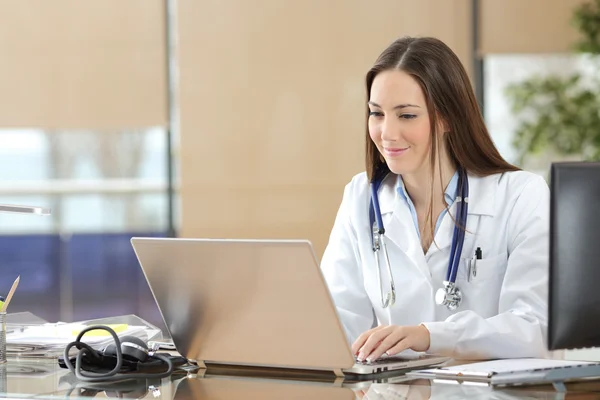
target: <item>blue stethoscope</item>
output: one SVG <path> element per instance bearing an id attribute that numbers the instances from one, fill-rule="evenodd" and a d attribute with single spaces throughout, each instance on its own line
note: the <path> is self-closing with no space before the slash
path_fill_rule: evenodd
<path id="1" fill-rule="evenodd" d="M 452 310 L 457 309 L 462 301 L 462 292 L 455 284 L 463 246 L 468 210 L 468 197 L 469 191 L 468 180 L 463 170 L 459 170 L 458 185 L 460 192 L 456 199 L 459 204 L 456 215 L 456 223 L 454 229 L 446 278 L 443 282 L 444 287 L 436 291 L 435 300 L 438 305 L 443 305 Z M 385 233 L 377 193 L 386 175 L 378 179 L 374 179 L 370 185 L 371 193 L 371 199 L 369 211 L 370 225 L 373 231 L 372 238 L 372 246 L 377 267 L 377 275 L 380 287 L 381 301 L 383 308 L 391 306 L 395 303 L 396 291 L 385 241 Z M 390 289 L 384 296 L 384 289 L 380 269 L 380 255 L 382 249 L 387 271 L 390 281 Z"/>

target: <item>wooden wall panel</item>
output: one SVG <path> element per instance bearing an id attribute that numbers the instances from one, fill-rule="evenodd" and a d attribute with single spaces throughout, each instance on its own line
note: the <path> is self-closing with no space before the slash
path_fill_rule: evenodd
<path id="1" fill-rule="evenodd" d="M 0 0 L 0 127 L 37 127 L 55 129 L 82 128 L 122 128 L 167 125 L 167 87 L 165 33 L 165 8 L 163 0 L 51 0 Z"/>
<path id="2" fill-rule="evenodd" d="M 352 0 L 253 1 L 239 0 L 178 0 L 180 83 L 182 237 L 274 238 L 298 238 L 312 240 L 319 258 L 324 250 L 342 195 L 343 187 L 354 174 L 363 170 L 365 108 L 364 75 L 381 51 L 396 37 L 408 34 L 438 36 L 454 48 L 470 69 L 470 2 L 459 0 L 446 1 Z"/>
<path id="3" fill-rule="evenodd" d="M 562 53 L 571 51 L 578 34 L 571 23 L 574 8 L 586 0 L 481 0 L 480 54 L 517 53 Z"/>

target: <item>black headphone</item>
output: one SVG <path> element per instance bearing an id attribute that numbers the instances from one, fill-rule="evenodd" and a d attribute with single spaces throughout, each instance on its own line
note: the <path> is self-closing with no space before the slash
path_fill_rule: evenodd
<path id="1" fill-rule="evenodd" d="M 125 379 L 141 379 L 162 378 L 170 376 L 174 369 L 172 358 L 169 354 L 151 354 L 145 342 L 136 336 L 125 336 L 120 339 L 116 333 L 108 326 L 97 325 L 88 327 L 80 332 L 75 341 L 68 344 L 65 348 L 62 360 L 65 366 L 80 380 L 86 382 L 108 382 Z M 104 330 L 110 333 L 114 340 L 114 344 L 110 344 L 100 351 L 94 349 L 85 343 L 80 341 L 84 334 L 93 330 Z M 136 371 L 141 364 L 149 364 L 156 367 L 167 365 L 167 371 L 154 373 L 118 373 L 126 371 Z M 76 365 L 73 365 L 73 361 L 68 354 L 73 346 L 79 350 L 74 360 Z M 84 370 L 99 370 L 111 368 L 108 372 L 84 372 Z M 178 359 L 182 357 L 174 357 Z"/>

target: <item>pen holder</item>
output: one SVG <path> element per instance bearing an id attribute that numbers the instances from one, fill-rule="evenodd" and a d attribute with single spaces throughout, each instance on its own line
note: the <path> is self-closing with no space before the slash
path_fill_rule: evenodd
<path id="1" fill-rule="evenodd" d="M 3 364 L 7 362 L 6 349 L 6 316 L 7 316 L 6 312 L 0 312 L 0 364 Z"/>

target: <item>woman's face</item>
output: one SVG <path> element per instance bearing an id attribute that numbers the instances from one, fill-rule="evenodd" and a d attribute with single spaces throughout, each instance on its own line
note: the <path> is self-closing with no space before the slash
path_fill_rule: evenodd
<path id="1" fill-rule="evenodd" d="M 428 112 L 424 95 L 417 81 L 407 73 L 397 70 L 382 71 L 374 78 L 370 92 L 368 128 L 371 138 L 386 161 L 389 168 L 393 173 L 405 175 L 417 174 L 424 169 L 428 169 L 428 162 L 431 149 L 431 130 Z"/>

